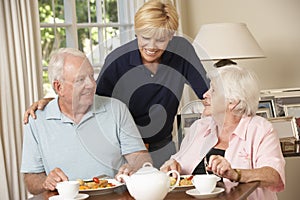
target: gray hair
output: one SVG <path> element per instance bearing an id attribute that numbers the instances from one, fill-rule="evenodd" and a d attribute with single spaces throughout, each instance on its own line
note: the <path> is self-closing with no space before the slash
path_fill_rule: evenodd
<path id="1" fill-rule="evenodd" d="M 212 80 L 219 78 L 223 86 L 224 93 L 225 97 L 229 102 L 234 101 L 239 102 L 234 109 L 234 113 L 237 115 L 242 116 L 242 115 L 253 116 L 255 115 L 258 108 L 258 104 L 260 95 L 259 81 L 256 75 L 251 71 L 241 67 L 234 65 L 225 66 L 211 71 L 207 74 L 208 78 Z"/>
<path id="2" fill-rule="evenodd" d="M 48 74 L 49 80 L 53 88 L 53 82 L 57 80 L 62 80 L 63 70 L 65 62 L 65 58 L 69 55 L 75 56 L 77 57 L 86 58 L 86 56 L 84 53 L 77 49 L 73 48 L 61 48 L 51 54 L 51 56 L 48 67 Z"/>

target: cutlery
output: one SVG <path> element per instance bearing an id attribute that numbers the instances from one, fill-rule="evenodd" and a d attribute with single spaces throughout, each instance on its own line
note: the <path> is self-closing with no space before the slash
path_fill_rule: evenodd
<path id="1" fill-rule="evenodd" d="M 209 174 L 207 170 L 208 164 L 206 156 L 205 155 L 204 160 L 205 171 L 207 175 Z"/>
<path id="2" fill-rule="evenodd" d="M 111 176 L 104 174 L 102 174 L 95 177 L 95 178 L 102 179 L 112 179 L 112 177 L 109 177 Z M 86 183 L 95 181 L 94 180 L 94 178 L 91 179 L 86 180 L 82 180 Z"/>
<path id="3" fill-rule="evenodd" d="M 97 178 L 100 179 L 109 179 L 113 178 L 105 174 L 100 174 L 102 175 L 98 175 Z"/>

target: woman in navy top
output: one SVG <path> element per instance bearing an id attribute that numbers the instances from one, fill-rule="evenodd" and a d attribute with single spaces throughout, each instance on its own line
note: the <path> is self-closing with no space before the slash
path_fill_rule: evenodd
<path id="1" fill-rule="evenodd" d="M 144 4 L 138 11 L 135 16 L 135 27 L 136 39 L 116 49 L 109 54 L 106 59 L 97 81 L 97 94 L 116 98 L 126 103 L 139 129 L 145 143 L 151 153 L 155 166 L 158 167 L 175 152 L 175 145 L 171 143 L 174 118 L 177 112 L 185 83 L 189 84 L 193 89 L 199 98 L 208 90 L 208 83 L 206 77 L 206 73 L 191 43 L 182 37 L 173 36 L 178 27 L 178 16 L 175 8 L 170 2 L 162 3 L 161 1 L 153 0 Z"/>

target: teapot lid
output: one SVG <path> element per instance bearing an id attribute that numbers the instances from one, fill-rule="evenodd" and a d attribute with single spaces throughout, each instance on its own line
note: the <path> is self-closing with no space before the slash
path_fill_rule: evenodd
<path id="1" fill-rule="evenodd" d="M 154 168 L 152 164 L 148 162 L 147 162 L 143 164 L 143 167 L 138 170 L 135 174 L 140 175 L 144 174 L 148 174 L 158 172 L 158 169 Z"/>

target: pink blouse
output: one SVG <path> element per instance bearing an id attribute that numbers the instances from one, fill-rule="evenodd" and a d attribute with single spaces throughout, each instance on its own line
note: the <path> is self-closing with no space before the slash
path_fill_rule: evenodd
<path id="1" fill-rule="evenodd" d="M 276 192 L 282 191 L 284 189 L 285 179 L 285 160 L 282 153 L 278 136 L 271 123 L 262 117 L 255 116 L 253 117 L 243 117 L 235 130 L 231 136 L 229 141 L 229 145 L 225 152 L 225 157 L 231 164 L 232 168 L 249 169 L 260 168 L 266 166 L 274 168 L 279 174 L 284 184 L 279 187 L 259 188 L 254 191 L 249 197 L 249 199 L 277 199 Z M 179 162 L 182 168 L 182 174 L 192 174 L 193 171 L 210 149 L 216 145 L 218 140 L 217 135 L 215 121 L 210 117 L 205 117 L 207 118 L 200 119 L 193 123 L 189 130 L 189 134 L 184 137 L 179 151 L 170 158 L 172 158 Z M 224 183 L 231 181 L 227 179 L 224 179 Z"/>

